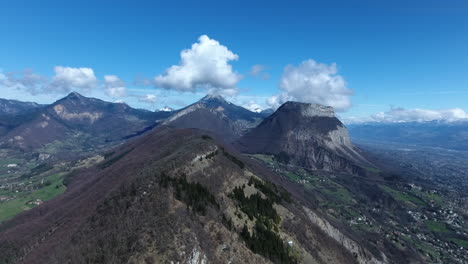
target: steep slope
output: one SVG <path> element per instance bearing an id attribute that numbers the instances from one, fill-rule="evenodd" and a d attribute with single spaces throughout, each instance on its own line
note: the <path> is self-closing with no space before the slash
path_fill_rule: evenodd
<path id="1" fill-rule="evenodd" d="M 261 121 L 263 117 L 261 114 L 252 112 L 244 108 L 228 102 L 220 96 L 207 95 L 199 101 L 189 106 L 178 111 L 167 119 L 163 124 L 179 128 L 194 128 L 205 129 L 221 136 L 227 141 L 232 141 L 245 133 L 245 132 L 254 127 Z"/>
<path id="2" fill-rule="evenodd" d="M 358 152 L 352 144 L 347 131 L 343 124 L 335 117 L 334 112 L 332 108 L 314 104 L 309 104 L 294 102 L 286 102 L 274 113 L 265 119 L 255 128 L 236 141 L 235 145 L 243 152 L 250 153 L 261 153 L 275 155 L 276 159 L 289 164 L 315 169 L 334 171 L 345 171 L 355 173 L 361 170 L 355 164 L 369 164 Z"/>
<path id="3" fill-rule="evenodd" d="M 72 93 L 66 97 L 44 108 L 32 115 L 33 118 L 16 127 L 0 139 L 0 145 L 28 150 L 36 151 L 40 148 L 48 148 L 51 152 L 72 151 L 76 147 L 80 151 L 90 149 L 110 143 L 117 143 L 125 139 L 142 133 L 154 127 L 162 119 L 166 118 L 169 114 L 165 112 L 152 112 L 144 110 L 130 108 L 128 105 L 120 103 L 110 103 L 97 99 L 84 97 L 77 93 Z"/>
<path id="4" fill-rule="evenodd" d="M 66 193 L 7 222 L 0 225 L 0 262 L 6 263 L 248 263 L 385 263 L 385 256 L 380 254 L 376 258 L 366 249 L 332 226 L 312 210 L 313 204 L 294 193 L 293 186 L 258 163 L 242 157 L 237 153 L 201 131 L 192 129 L 176 130 L 162 127 L 109 153 L 103 162 L 94 167 L 75 172 L 68 179 L 68 189 Z M 283 184 L 286 190 L 278 185 Z"/>

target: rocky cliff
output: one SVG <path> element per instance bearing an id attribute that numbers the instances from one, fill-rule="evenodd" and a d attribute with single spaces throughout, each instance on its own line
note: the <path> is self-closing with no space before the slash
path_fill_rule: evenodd
<path id="1" fill-rule="evenodd" d="M 358 173 L 360 168 L 356 165 L 369 164 L 352 144 L 346 128 L 335 116 L 333 108 L 316 104 L 310 104 L 294 102 L 286 102 L 277 111 L 267 118 L 255 128 L 238 140 L 235 144 L 241 151 L 248 153 L 261 153 L 274 155 L 280 161 L 294 165 L 307 167 L 313 169 L 318 169 L 332 171 L 344 171 L 354 173 Z"/>

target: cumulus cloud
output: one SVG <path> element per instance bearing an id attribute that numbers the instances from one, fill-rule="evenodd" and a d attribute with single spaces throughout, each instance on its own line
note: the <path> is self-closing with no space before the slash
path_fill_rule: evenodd
<path id="1" fill-rule="evenodd" d="M 9 88 L 25 91 L 34 95 L 39 93 L 40 90 L 47 80 L 46 78 L 35 73 L 31 69 L 27 69 L 21 72 L 11 72 L 4 74 L 0 73 L 0 85 Z"/>
<path id="2" fill-rule="evenodd" d="M 270 75 L 269 74 L 265 72 L 266 67 L 265 66 L 260 64 L 257 64 L 252 66 L 250 72 L 249 72 L 251 76 L 258 77 L 264 80 L 269 79 Z"/>
<path id="3" fill-rule="evenodd" d="M 66 93 L 72 90 L 78 90 L 82 92 L 88 92 L 97 86 L 98 81 L 94 73 L 93 69 L 89 68 L 76 68 L 59 66 L 55 66 L 54 69 L 55 74 L 52 78 L 51 82 L 46 86 L 46 91 L 49 92 Z"/>
<path id="4" fill-rule="evenodd" d="M 107 95 L 111 97 L 122 97 L 126 96 L 127 90 L 124 81 L 121 80 L 118 76 L 114 75 L 105 75 L 104 78 L 104 88 Z"/>
<path id="5" fill-rule="evenodd" d="M 378 122 L 419 122 L 432 121 L 437 120 L 450 122 L 468 119 L 468 114 L 464 110 L 459 108 L 445 109 L 433 110 L 416 108 L 414 109 L 397 108 L 393 108 L 386 112 L 380 112 L 371 116 L 371 120 Z"/>
<path id="6" fill-rule="evenodd" d="M 198 89 L 205 89 L 211 93 L 216 93 L 220 94 L 227 91 L 229 94 L 233 94 L 236 89 L 236 85 L 243 76 L 233 71 L 230 61 L 236 61 L 239 57 L 231 51 L 225 46 L 221 45 L 218 41 L 211 39 L 205 35 L 201 35 L 196 43 L 194 43 L 190 49 L 186 49 L 181 52 L 181 60 L 179 65 L 174 65 L 167 69 L 164 74 L 159 75 L 154 78 L 154 84 L 158 87 L 180 91 L 189 92 L 194 92 Z"/>
<path id="7" fill-rule="evenodd" d="M 153 94 L 148 94 L 143 96 L 138 99 L 139 102 L 150 103 L 155 103 L 157 100 L 157 96 Z"/>
<path id="8" fill-rule="evenodd" d="M 460 108 L 442 109 L 434 110 L 417 108 L 411 109 L 407 109 L 399 107 L 396 107 L 389 110 L 390 111 L 380 112 L 367 117 L 346 117 L 342 119 L 347 123 L 359 123 L 376 122 L 391 123 L 414 122 L 443 121 L 444 122 L 468 121 L 468 114 L 464 110 Z"/>
<path id="9" fill-rule="evenodd" d="M 309 103 L 316 103 L 334 107 L 338 111 L 343 111 L 351 107 L 351 99 L 352 91 L 347 86 L 343 77 L 338 74 L 338 70 L 335 63 L 328 65 L 323 63 L 319 63 L 311 59 L 302 62 L 299 66 L 290 65 L 286 66 L 282 75 L 279 86 L 280 92 L 267 100 L 267 102 L 271 107 L 276 108 L 281 104 L 287 101 L 297 101 Z"/>

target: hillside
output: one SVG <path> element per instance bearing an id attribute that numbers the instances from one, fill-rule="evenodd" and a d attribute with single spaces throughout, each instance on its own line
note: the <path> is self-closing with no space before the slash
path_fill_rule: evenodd
<path id="1" fill-rule="evenodd" d="M 221 136 L 228 142 L 230 142 L 238 138 L 249 130 L 257 125 L 263 119 L 264 114 L 252 112 L 244 108 L 226 101 L 223 97 L 219 96 L 208 95 L 197 102 L 177 111 L 164 122 L 164 125 L 167 125 L 179 128 L 197 128 L 209 131 Z"/>
<path id="2" fill-rule="evenodd" d="M 369 251 L 330 226 L 312 210 L 313 204 L 290 191 L 295 188 L 255 161 L 246 159 L 203 132 L 191 129 L 179 130 L 160 128 L 150 134 L 127 144 L 107 154 L 104 161 L 93 167 L 74 172 L 65 180 L 68 188 L 66 193 L 1 225 L 0 241 L 1 263 L 166 263 L 170 262 L 197 263 L 213 262 L 218 263 L 294 263 L 298 261 L 308 263 L 380 263 Z M 333 230 L 335 238 L 325 234 Z"/>

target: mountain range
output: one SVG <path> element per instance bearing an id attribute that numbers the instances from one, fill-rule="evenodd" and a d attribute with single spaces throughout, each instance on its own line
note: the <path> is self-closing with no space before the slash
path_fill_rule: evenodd
<path id="1" fill-rule="evenodd" d="M 23 102 L 16 100 L 9 100 L 0 98 L 0 115 L 10 115 L 17 114 L 25 112 L 42 107 L 41 105 L 33 102 Z"/>
<path id="2" fill-rule="evenodd" d="M 0 139 L 0 145 L 10 148 L 20 149 L 24 151 L 43 152 L 50 154 L 70 154 L 74 152 L 84 152 L 98 148 L 119 143 L 127 139 L 140 134 L 151 129 L 171 114 L 167 112 L 155 112 L 139 109 L 134 109 L 123 103 L 111 103 L 92 98 L 88 98 L 74 92 L 50 105 L 40 107 L 28 108 L 26 114 L 10 115 L 3 123 L 3 135 Z M 80 145 L 79 149 L 73 148 Z"/>
<path id="3" fill-rule="evenodd" d="M 238 138 L 259 123 L 265 115 L 260 113 L 253 112 L 241 107 L 228 102 L 220 96 L 207 95 L 197 102 L 179 110 L 163 122 L 164 125 L 168 125 L 179 128 L 198 128 L 207 130 L 223 136 L 224 139 L 229 142 Z"/>
<path id="4" fill-rule="evenodd" d="M 418 221 L 415 216 L 446 210 L 442 208 L 448 199 L 441 190 L 422 189 L 382 165 L 382 161 L 355 146 L 351 141 L 347 128 L 336 116 L 332 107 L 288 101 L 275 111 L 253 112 L 229 102 L 219 96 L 209 95 L 183 109 L 155 112 L 132 108 L 122 103 L 111 103 L 83 96 L 75 92 L 49 105 L 23 104 L 19 102 L 7 102 L 2 121 L 3 133 L 0 137 L 0 156 L 7 161 L 0 166 L 0 218 L 5 211 L 11 214 L 0 225 L 0 263 L 327 263 L 425 263 L 429 260 L 463 260 L 463 251 L 457 246 L 464 241 L 464 223 L 458 222 L 446 231 Z M 433 255 L 433 246 L 422 240 L 446 241 L 447 246 L 439 251 L 453 254 Z"/>
<path id="5" fill-rule="evenodd" d="M 9 125 L 0 140 L 0 144 L 6 147 L 48 154 L 70 155 L 74 153 L 82 153 L 115 145 L 137 135 L 143 134 L 159 125 L 169 126 L 177 128 L 193 128 L 204 129 L 220 136 L 227 142 L 233 142 L 242 151 L 248 153 L 264 153 L 274 155 L 285 162 L 313 169 L 339 170 L 357 173 L 360 165 L 370 165 L 359 153 L 357 149 L 352 145 L 345 127 L 334 115 L 333 109 L 317 105 L 290 102 L 286 103 L 272 114 L 253 112 L 229 102 L 220 96 L 207 95 L 197 102 L 179 110 L 153 112 L 140 109 L 134 109 L 123 103 L 109 103 L 98 99 L 88 98 L 74 92 L 50 105 L 44 106 L 17 102 L 17 109 L 24 107 L 29 116 L 24 121 Z M 79 149 L 72 148 L 80 145 Z"/>

